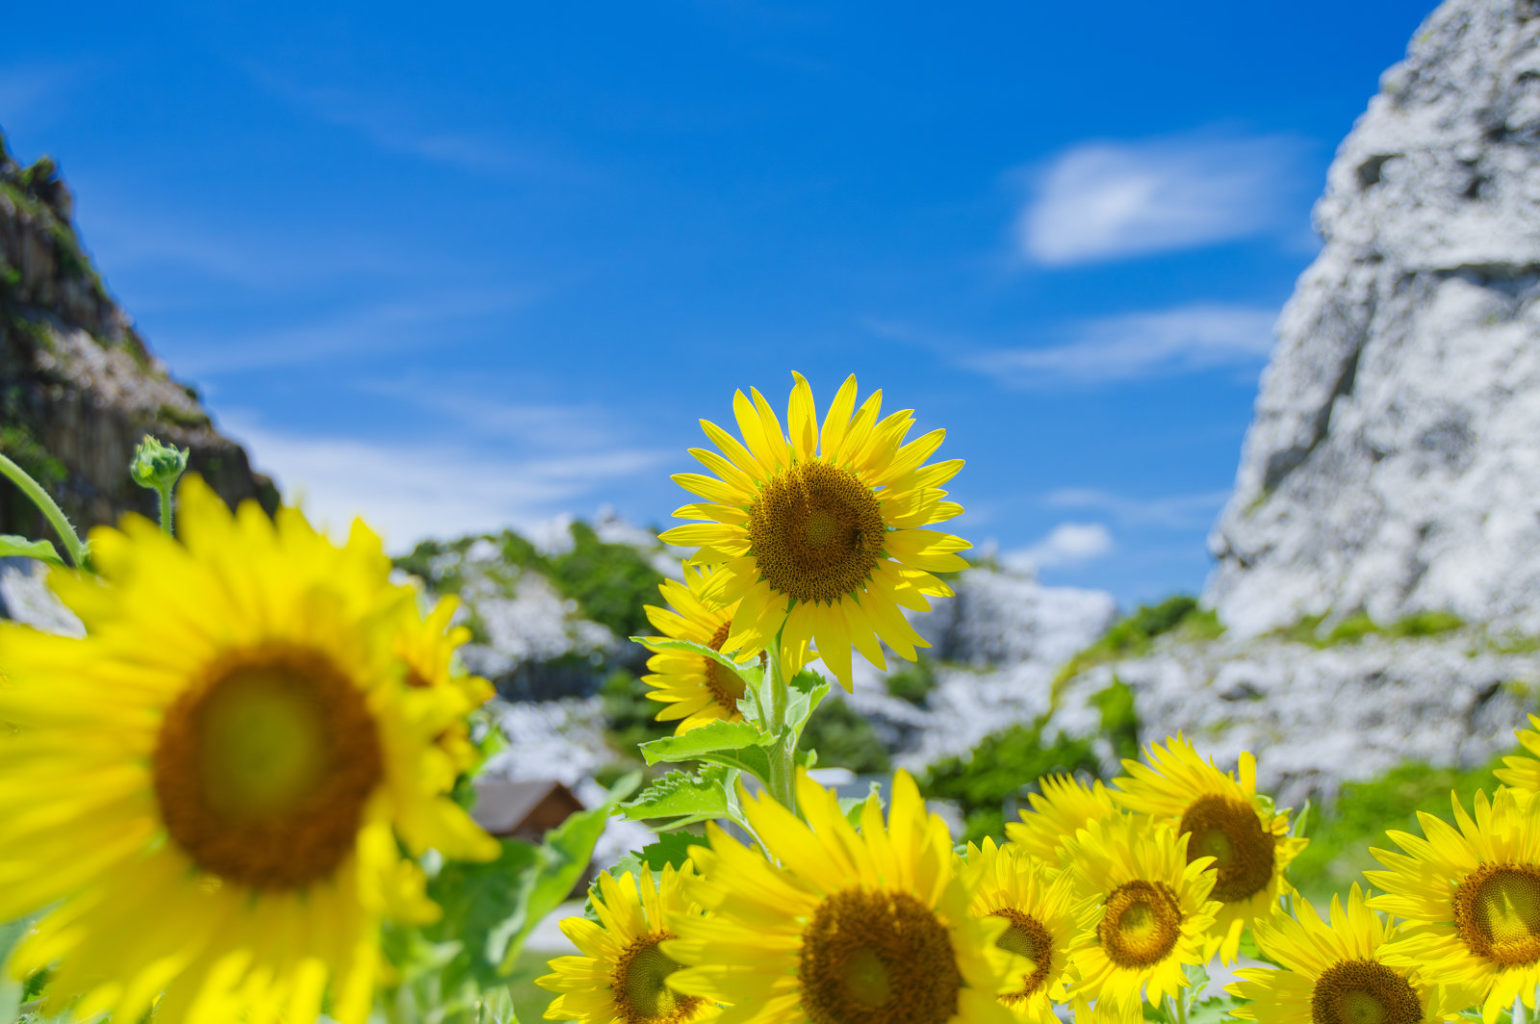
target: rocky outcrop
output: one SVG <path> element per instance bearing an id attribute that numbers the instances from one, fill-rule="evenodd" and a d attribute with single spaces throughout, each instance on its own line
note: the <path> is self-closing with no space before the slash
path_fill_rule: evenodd
<path id="1" fill-rule="evenodd" d="M 1338 617 L 1361 609 L 1383 623 L 1423 610 L 1449 610 L 1469 621 L 1540 629 L 1540 313 L 1540 5 L 1528 0 L 1449 0 L 1431 15 L 1338 152 L 1314 216 L 1325 247 L 1301 279 L 1279 322 L 1277 349 L 1265 372 L 1232 497 L 1209 541 L 1218 563 L 1204 595 L 1234 632 L 1248 637 L 1311 615 Z"/>
<path id="2" fill-rule="evenodd" d="M 145 432 L 189 449 L 191 470 L 201 473 L 228 502 L 256 498 L 271 510 L 279 499 L 270 479 L 253 472 L 243 449 L 216 431 L 195 390 L 173 380 L 105 289 L 72 225 L 73 198 L 47 157 L 27 169 L 16 165 L 0 140 L 0 449 L 44 483 L 79 528 L 116 520 L 126 510 L 153 513 L 153 495 L 133 485 L 126 470 L 134 449 Z M 0 487 L 0 532 L 51 537 L 36 511 L 8 483 Z"/>

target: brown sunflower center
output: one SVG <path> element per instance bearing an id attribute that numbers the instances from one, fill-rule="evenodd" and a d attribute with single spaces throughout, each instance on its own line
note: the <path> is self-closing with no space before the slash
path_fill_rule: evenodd
<path id="1" fill-rule="evenodd" d="M 1266 888 L 1273 879 L 1277 838 L 1263 830 L 1256 811 L 1246 801 L 1215 795 L 1206 795 L 1193 802 L 1181 818 L 1180 830 L 1190 835 L 1187 854 L 1189 862 L 1208 855 L 1215 858 L 1213 866 L 1218 876 L 1210 898 L 1227 903 L 1245 900 Z"/>
<path id="2" fill-rule="evenodd" d="M 353 847 L 366 801 L 384 776 L 376 724 L 360 691 L 327 657 L 310 649 L 279 646 L 236 653 L 216 665 L 166 709 L 153 757 L 154 790 L 171 839 L 201 868 L 230 881 L 256 888 L 298 888 L 332 874 Z"/>
<path id="3" fill-rule="evenodd" d="M 1046 928 L 1035 917 L 1013 908 L 1000 908 L 991 915 L 1005 918 L 1010 925 L 997 942 L 999 946 L 1028 960 L 1032 968 L 1021 976 L 1021 987 L 1000 995 L 1000 1000 L 1008 1004 L 1020 1002 L 1040 991 L 1050 980 L 1053 950 L 1051 938 Z"/>
<path id="4" fill-rule="evenodd" d="M 749 510 L 750 550 L 761 576 L 772 588 L 800 601 L 832 602 L 857 590 L 868 580 L 883 551 L 886 527 L 876 495 L 852 471 L 821 462 L 797 463 L 765 484 Z"/>
<path id="5" fill-rule="evenodd" d="M 1176 895 L 1166 883 L 1135 880 L 1119 886 L 1107 897 L 1103 919 L 1098 927 L 1098 935 L 1104 952 L 1118 966 L 1126 968 L 1142 968 L 1158 963 L 1168 955 L 1179 939 L 1182 916 Z"/>
<path id="6" fill-rule="evenodd" d="M 732 716 L 738 713 L 738 702 L 745 694 L 745 684 L 740 676 L 709 658 L 702 658 L 706 685 L 715 702 Z M 711 649 L 720 652 L 730 632 L 732 620 L 728 619 L 718 626 L 707 644 Z"/>
<path id="7" fill-rule="evenodd" d="M 812 1024 L 942 1024 L 956 1014 L 962 979 L 948 931 L 930 908 L 908 893 L 851 889 L 826 897 L 803 932 L 799 971 L 803 1009 Z"/>
<path id="8" fill-rule="evenodd" d="M 638 937 L 629 944 L 617 960 L 611 972 L 611 988 L 618 1017 L 630 1024 L 677 1024 L 689 1020 L 701 1003 L 698 997 L 678 993 L 667 986 L 666 979 L 682 966 L 660 950 L 659 943 L 675 937 L 671 932 L 663 931 Z"/>
<path id="9" fill-rule="evenodd" d="M 1405 977 L 1386 966 L 1373 960 L 1338 961 L 1321 973 L 1314 986 L 1311 1002 L 1312 1024 L 1416 1024 L 1424 1019 L 1419 998 Z"/>
<path id="10" fill-rule="evenodd" d="M 1454 898 L 1454 915 L 1457 932 L 1473 954 L 1503 965 L 1528 965 L 1540 960 L 1540 869 L 1532 865 L 1484 864 L 1458 884 Z"/>

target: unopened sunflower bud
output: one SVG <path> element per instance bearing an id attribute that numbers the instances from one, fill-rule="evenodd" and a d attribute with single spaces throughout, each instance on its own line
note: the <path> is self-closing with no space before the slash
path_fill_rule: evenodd
<path id="1" fill-rule="evenodd" d="M 136 450 L 130 465 L 130 473 L 134 481 L 143 488 L 155 490 L 168 490 L 174 485 L 188 465 L 188 451 L 168 445 L 149 435 L 145 435 Z"/>

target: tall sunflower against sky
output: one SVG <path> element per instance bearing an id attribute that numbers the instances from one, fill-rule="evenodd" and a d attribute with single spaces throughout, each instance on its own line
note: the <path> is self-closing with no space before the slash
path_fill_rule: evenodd
<path id="1" fill-rule="evenodd" d="M 1220 955 L 1228 963 L 1235 962 L 1244 928 L 1270 916 L 1279 908 L 1281 895 L 1293 891 L 1283 875 L 1287 866 L 1309 841 L 1289 836 L 1288 815 L 1273 812 L 1270 802 L 1257 793 L 1255 759 L 1248 751 L 1240 753 L 1237 777 L 1221 771 L 1200 756 L 1190 742 L 1180 735 L 1147 747 L 1147 764 L 1129 759 L 1123 763 L 1130 776 L 1118 779 L 1112 798 L 1128 810 L 1173 820 L 1188 838 L 1187 855 L 1190 860 L 1209 856 L 1217 876 L 1211 896 L 1221 904 L 1215 926 L 1222 936 Z"/>
<path id="2" fill-rule="evenodd" d="M 380 965 L 379 930 L 382 917 L 425 922 L 437 915 L 416 864 L 401 855 L 433 847 L 452 857 L 491 858 L 499 849 L 445 793 L 455 774 L 454 757 L 435 740 L 463 714 L 464 697 L 448 686 L 409 686 L 396 630 L 414 594 L 388 582 L 389 565 L 377 537 L 359 522 L 341 546 L 320 535 L 293 509 L 282 509 L 274 522 L 251 501 L 234 514 L 195 476 L 180 488 L 180 542 L 139 516 L 126 517 L 120 529 L 93 530 L 90 549 L 100 577 L 62 576 L 55 589 L 87 625 L 85 638 L 64 638 L 7 625 L 0 635 L 0 717 L 20 727 L 0 745 L 0 921 L 49 908 L 14 951 L 6 968 L 16 977 L 51 968 L 48 999 L 83 1018 L 102 1012 L 133 1022 L 155 1004 L 160 1019 L 215 1024 L 314 1020 L 322 1008 L 344 1024 L 364 1021 Z"/>
<path id="3" fill-rule="evenodd" d="M 1540 980 L 1540 802 L 1531 794 L 1502 787 L 1489 799 L 1479 790 L 1474 797 L 1472 815 L 1452 793 L 1453 825 L 1422 811 L 1418 816 L 1424 837 L 1393 830 L 1387 834 L 1401 851 L 1371 850 L 1386 870 L 1364 872 L 1367 879 L 1384 893 L 1371 899 L 1369 905 L 1405 920 L 1405 934 L 1383 951 L 1386 962 L 1422 966 L 1431 980 L 1474 988 L 1474 999 L 1482 1000 L 1482 1020 L 1490 1024 L 1517 998 L 1533 1009 Z"/>
<path id="4" fill-rule="evenodd" d="M 669 979 L 680 992 L 725 1005 L 723 1024 L 1011 1024 L 1011 1015 L 996 997 L 1023 962 L 995 944 L 1007 925 L 1003 918 L 976 919 L 943 821 L 926 813 L 913 780 L 903 771 L 895 776 L 887 824 L 875 795 L 861 807 L 859 833 L 842 812 L 835 794 L 809 780 L 804 771 L 797 779 L 798 803 L 806 822 L 767 796 L 744 797 L 744 813 L 766 850 L 745 848 L 713 824 L 708 826 L 709 847 L 692 851 L 703 878 L 694 888 L 709 915 L 681 920 L 678 940 L 663 944 L 663 952 L 687 965 Z"/>
<path id="5" fill-rule="evenodd" d="M 742 440 L 707 420 L 700 425 L 718 450 L 692 449 L 691 454 L 713 474 L 676 474 L 675 481 L 705 501 L 680 507 L 675 517 L 698 521 L 663 533 L 664 542 L 700 548 L 690 562 L 719 567 L 701 597 L 716 605 L 738 604 L 726 648 L 768 647 L 784 627 L 784 644 L 794 649 L 816 643 L 820 657 L 847 690 L 851 685 L 851 645 L 878 668 L 886 668 L 879 640 L 910 661 L 925 642 L 906 621 L 900 609 L 929 610 L 929 597 L 951 595 L 951 589 L 934 574 L 966 568 L 958 552 L 972 546 L 956 536 L 925 528 L 958 516 L 964 510 L 941 488 L 962 466 L 961 459 L 925 465 L 945 437 L 939 428 L 907 443 L 903 440 L 914 422 L 912 410 L 881 416 L 881 391 L 874 392 L 857 409 L 855 376 L 845 379 L 819 426 L 811 387 L 795 372 L 785 428 L 759 390 L 734 395 L 733 410 Z"/>

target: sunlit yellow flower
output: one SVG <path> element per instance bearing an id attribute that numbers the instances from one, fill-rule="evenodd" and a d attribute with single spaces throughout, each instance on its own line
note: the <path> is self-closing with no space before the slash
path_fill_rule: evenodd
<path id="1" fill-rule="evenodd" d="M 1386 962 L 1420 965 L 1429 982 L 1473 987 L 1476 999 L 1483 999 L 1483 1019 L 1489 1024 L 1519 995 L 1532 1008 L 1540 978 L 1540 802 L 1527 793 L 1500 788 L 1490 801 L 1479 790 L 1474 799 L 1474 817 L 1466 813 L 1456 794 L 1451 796 L 1456 827 L 1426 812 L 1418 815 L 1425 839 L 1394 830 L 1386 834 L 1403 852 L 1374 849 L 1370 852 L 1389 870 L 1365 872 L 1366 879 L 1385 894 L 1371 898 L 1369 905 L 1404 919 L 1404 936 L 1383 951 Z"/>
<path id="2" fill-rule="evenodd" d="M 1006 922 L 973 918 L 946 827 L 936 815 L 927 816 L 912 778 L 900 771 L 895 778 L 887 826 L 875 796 L 862 808 L 859 834 L 842 813 L 835 796 L 801 775 L 796 786 L 806 825 L 769 797 L 743 798 L 746 817 L 780 866 L 755 849 L 745 848 L 713 825 L 707 826 L 711 849 L 697 848 L 693 853 L 704 880 L 695 887 L 710 916 L 681 922 L 679 939 L 664 945 L 664 951 L 687 966 L 669 979 L 677 990 L 725 1005 L 723 1024 L 878 1024 L 1010 1024 L 1010 1012 L 995 998 L 1020 960 L 995 944 Z"/>
<path id="3" fill-rule="evenodd" d="M 283 509 L 274 523 L 251 501 L 234 516 L 202 481 L 192 476 L 180 487 L 180 543 L 138 515 L 90 536 L 99 579 L 56 574 L 56 589 L 86 623 L 84 640 L 45 635 L 12 625 L 0 632 L 0 657 L 9 683 L 0 689 L 0 715 L 22 729 L 0 745 L 0 920 L 49 908 L 14 952 L 7 967 L 14 977 L 52 967 L 48 996 L 81 1018 L 106 1011 L 119 1021 L 139 1021 L 160 992 L 156 1019 L 203 1024 L 315 1020 L 323 1005 L 339 1022 L 363 1021 L 380 965 L 380 918 L 426 921 L 436 916 L 419 869 L 399 851 L 435 847 L 452 856 L 492 857 L 499 849 L 445 794 L 455 767 L 435 740 L 460 712 L 443 687 L 406 687 L 394 632 L 412 592 L 390 584 L 380 541 L 359 522 L 341 547 L 315 532 L 295 509 Z"/>
<path id="4" fill-rule="evenodd" d="M 1255 758 L 1247 751 L 1239 756 L 1239 779 L 1203 760 L 1191 744 L 1180 736 L 1147 748 L 1148 765 L 1130 759 L 1123 762 L 1130 776 L 1116 780 L 1115 800 L 1128 810 L 1176 820 L 1182 833 L 1189 835 L 1188 858 L 1212 857 L 1217 877 L 1211 896 L 1222 904 L 1214 925 L 1223 938 L 1220 951 L 1225 962 L 1235 962 L 1244 929 L 1278 910 L 1281 894 L 1294 891 L 1284 878 L 1284 870 L 1308 841 L 1288 835 L 1288 815 L 1273 813 L 1270 802 L 1256 793 Z"/>
<path id="5" fill-rule="evenodd" d="M 616 880 L 608 872 L 600 873 L 593 908 L 599 924 L 578 916 L 564 920 L 560 927 L 583 955 L 560 957 L 549 962 L 554 973 L 536 980 L 540 986 L 559 993 L 544 1015 L 549 1019 L 597 1024 L 686 1024 L 716 1015 L 717 1007 L 709 1001 L 675 992 L 665 982 L 681 966 L 661 950 L 660 944 L 674 937 L 679 920 L 700 914 L 700 908 L 684 893 L 682 874 L 666 865 L 656 881 L 648 868 L 642 867 L 639 896 L 637 880 L 628 872 Z"/>
<path id="6" fill-rule="evenodd" d="M 969 912 L 980 918 L 999 917 L 1007 921 L 1008 928 L 998 941 L 1000 945 L 1025 959 L 1025 969 L 1010 979 L 998 998 L 1023 1020 L 1035 1024 L 1059 1024 L 1052 1005 L 1064 1002 L 1070 953 L 1093 928 L 1098 907 L 1090 900 L 1075 901 L 1071 876 L 1053 871 L 1012 843 L 1000 848 L 988 837 L 980 847 L 969 845 L 963 877 L 968 890 L 973 894 Z"/>
<path id="7" fill-rule="evenodd" d="M 1532 756 L 1520 755 L 1504 758 L 1505 768 L 1496 770 L 1494 774 L 1502 782 L 1515 789 L 1531 792 L 1540 792 L 1540 743 L 1540 717 L 1529 715 L 1531 729 L 1519 731 L 1515 733 L 1521 744 Z"/>
<path id="8" fill-rule="evenodd" d="M 1206 963 L 1215 948 L 1210 935 L 1219 905 L 1208 897 L 1215 878 L 1207 858 L 1187 861 L 1187 840 L 1171 822 L 1130 814 L 1095 820 L 1075 834 L 1068 863 L 1078 897 L 1094 897 L 1099 906 L 1094 941 L 1078 948 L 1071 961 L 1079 980 L 1070 995 L 1094 1002 L 1100 1015 L 1138 1019 L 1142 998 L 1154 1004 L 1185 987 L 1184 965 Z"/>
<path id="9" fill-rule="evenodd" d="M 490 699 L 494 691 L 489 681 L 460 670 L 454 661 L 453 652 L 471 638 L 468 627 L 450 625 L 459 604 L 457 597 L 447 596 L 440 599 L 425 617 L 419 613 L 414 603 L 403 603 L 401 620 L 395 627 L 396 651 L 406 667 L 404 680 L 409 687 L 436 688 L 456 709 L 455 718 L 438 738 L 438 742 L 449 755 L 457 772 L 467 771 L 475 761 L 476 752 L 469 739 L 468 722 L 464 716 Z"/>
<path id="10" fill-rule="evenodd" d="M 1007 838 L 1034 857 L 1049 864 L 1059 865 L 1064 848 L 1077 831 L 1095 820 L 1117 816 L 1119 812 L 1106 786 L 1097 779 L 1088 786 L 1069 775 L 1049 775 L 1039 779 L 1040 792 L 1027 796 L 1032 810 L 1020 812 L 1021 821 L 1006 823 Z"/>
<path id="11" fill-rule="evenodd" d="M 1413 968 L 1390 965 L 1383 960 L 1384 945 L 1396 938 L 1399 930 L 1368 908 L 1361 888 L 1354 883 L 1345 908 L 1340 895 L 1332 896 L 1329 926 L 1308 901 L 1295 897 L 1296 920 L 1280 914 L 1254 925 L 1254 936 L 1259 947 L 1278 967 L 1246 967 L 1235 971 L 1239 980 L 1226 987 L 1229 993 L 1250 1002 L 1231 1011 L 1234 1017 L 1271 1024 L 1412 1024 L 1457 1019 L 1453 1011 L 1462 1007 L 1450 1003 L 1446 991 L 1426 981 L 1425 974 Z"/>
<path id="12" fill-rule="evenodd" d="M 765 647 L 784 625 L 786 645 L 797 649 L 815 641 L 820 657 L 848 691 L 851 685 L 851 644 L 878 668 L 886 668 L 879 639 L 909 661 L 926 643 L 906 621 L 900 609 L 929 610 L 928 596 L 949 596 L 952 590 L 933 574 L 966 568 L 957 552 L 971 546 L 960 538 L 923 527 L 953 518 L 963 511 L 941 488 L 962 466 L 961 459 L 924 465 L 945 437 L 941 429 L 904 444 L 914 414 L 906 410 L 880 419 L 881 391 L 875 392 L 856 410 L 856 378 L 844 381 L 819 429 L 811 388 L 797 373 L 788 414 L 789 439 L 773 409 L 758 391 L 734 394 L 734 412 L 743 441 L 708 421 L 700 423 L 720 452 L 693 448 L 690 453 L 715 475 L 679 474 L 673 480 L 706 501 L 677 509 L 675 517 L 701 521 L 663 533 L 666 543 L 700 547 L 692 562 L 722 567 L 701 595 L 709 604 L 737 604 L 727 648 Z"/>
<path id="13" fill-rule="evenodd" d="M 743 719 L 737 702 L 745 696 L 745 681 L 735 672 L 706 657 L 682 651 L 661 650 L 649 642 L 648 649 L 654 652 L 647 662 L 650 673 L 642 679 L 651 688 L 646 697 L 668 705 L 658 713 L 658 721 L 678 721 L 676 735 L 717 720 L 737 721 Z M 644 607 L 649 620 L 663 635 L 659 639 L 689 640 L 721 652 L 730 634 L 737 602 L 717 610 L 702 601 L 700 594 L 715 572 L 685 564 L 683 582 L 666 580 L 659 587 L 670 608 Z M 805 646 L 783 652 L 787 677 L 796 672 L 810 659 Z M 739 650 L 729 648 L 727 653 L 740 663 L 762 655 L 762 648 L 752 646 Z"/>

